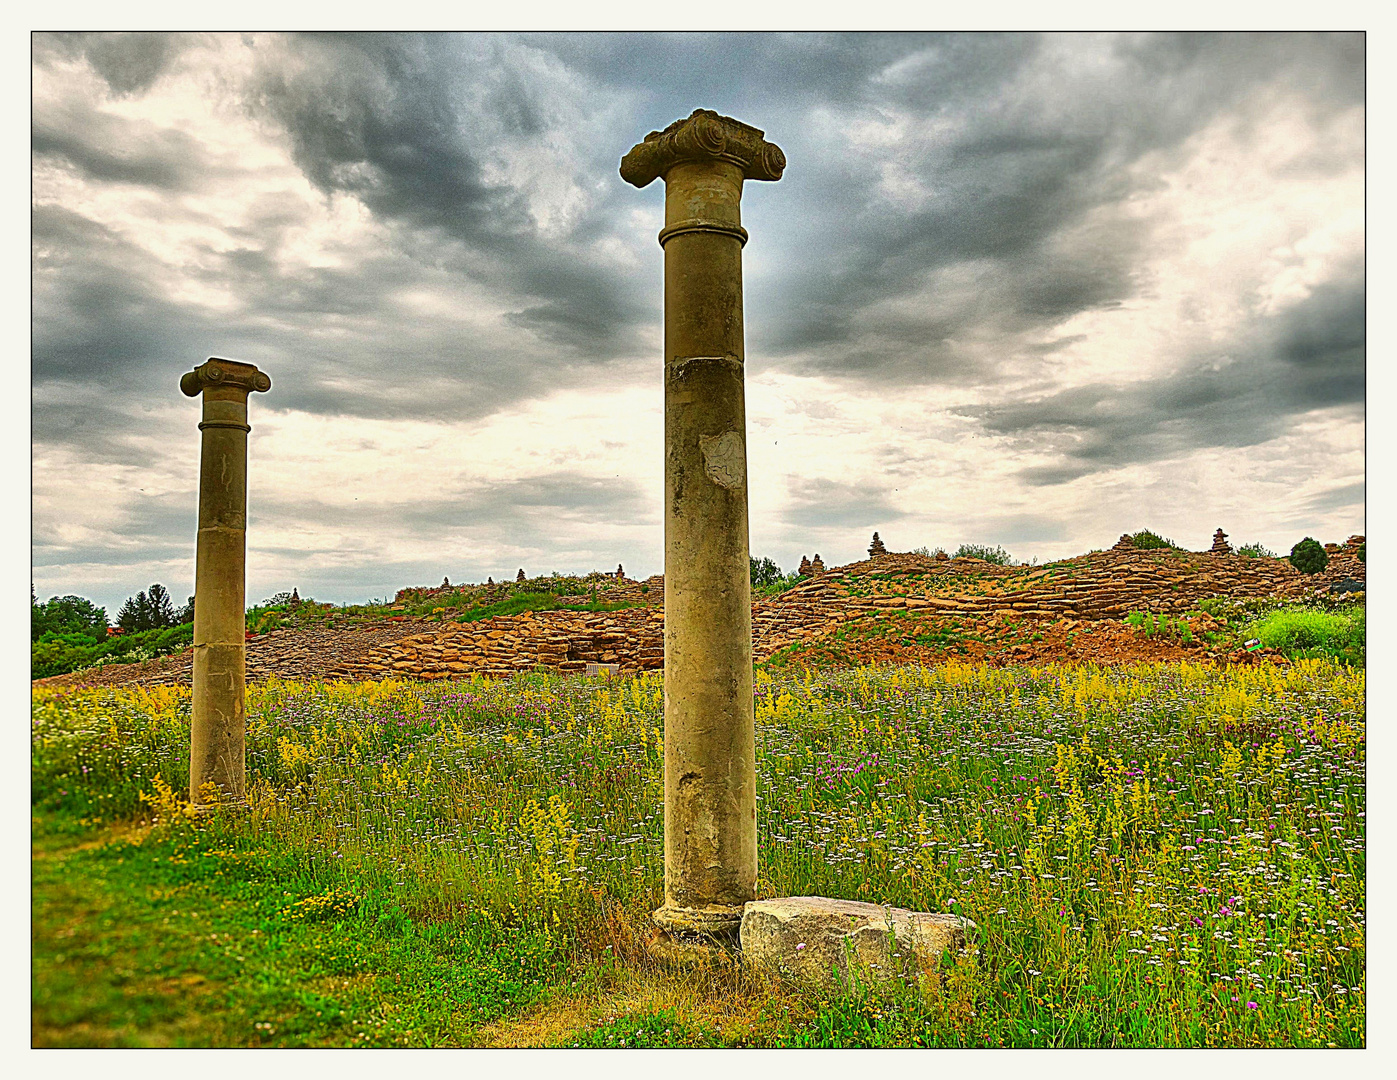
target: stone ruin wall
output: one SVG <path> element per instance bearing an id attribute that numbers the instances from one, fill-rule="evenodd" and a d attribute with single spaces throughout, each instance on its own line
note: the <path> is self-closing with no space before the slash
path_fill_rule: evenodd
<path id="1" fill-rule="evenodd" d="M 1010 616 L 1037 619 L 1115 620 L 1134 610 L 1175 616 L 1196 608 L 1200 600 L 1217 596 L 1302 598 L 1346 581 L 1365 581 L 1365 565 L 1356 558 L 1361 535 L 1342 545 L 1327 545 L 1331 563 L 1321 575 L 1301 576 L 1286 560 L 1118 546 L 1041 568 L 1005 567 L 970 558 L 953 559 L 892 552 L 829 570 L 780 595 L 753 603 L 754 657 L 760 661 L 786 645 L 814 641 L 845 623 L 888 610 L 975 617 Z M 657 575 L 645 582 L 625 581 L 605 597 L 612 602 L 623 597 L 647 606 L 606 613 L 536 612 L 423 631 L 340 664 L 328 673 L 332 678 L 371 679 L 395 676 L 434 679 L 477 673 L 504 676 L 540 665 L 566 672 L 584 670 L 588 662 L 617 664 L 621 671 L 651 670 L 663 667 L 663 578 Z"/>

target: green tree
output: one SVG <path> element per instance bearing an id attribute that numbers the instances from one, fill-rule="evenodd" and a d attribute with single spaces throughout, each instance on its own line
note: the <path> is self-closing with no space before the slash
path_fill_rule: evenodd
<path id="1" fill-rule="evenodd" d="M 1310 537 L 1306 537 L 1293 546 L 1288 560 L 1302 574 L 1314 574 L 1324 570 L 1329 560 L 1328 554 L 1319 542 Z"/>
<path id="2" fill-rule="evenodd" d="M 771 559 L 765 557 L 758 559 L 749 555 L 750 582 L 753 587 L 761 587 L 773 584 L 781 579 L 782 575 L 780 567 Z"/>
<path id="3" fill-rule="evenodd" d="M 124 602 L 117 615 L 117 623 L 125 633 L 131 633 L 180 625 L 182 620 L 174 608 L 167 591 L 162 585 L 156 583 L 151 586 L 149 592 L 141 591 Z"/>
<path id="4" fill-rule="evenodd" d="M 84 598 L 74 595 L 56 596 L 43 603 L 38 603 L 31 589 L 31 641 L 37 641 L 46 634 L 82 634 L 97 640 L 105 639 L 108 622 L 105 609 L 97 606 Z"/>
<path id="5" fill-rule="evenodd" d="M 163 585 L 156 583 L 151 586 L 148 595 L 151 611 L 152 628 L 162 628 L 178 625 L 179 621 L 168 592 Z"/>

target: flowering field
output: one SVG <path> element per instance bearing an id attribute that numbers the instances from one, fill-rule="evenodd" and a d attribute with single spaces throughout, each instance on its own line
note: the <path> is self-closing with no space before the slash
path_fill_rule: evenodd
<path id="1" fill-rule="evenodd" d="M 1284 668 L 1198 666 L 861 669 L 757 676 L 760 896 L 819 894 L 964 913 L 980 926 L 976 944 L 918 992 L 810 997 L 739 971 L 709 975 L 728 1011 L 684 1013 L 663 997 L 607 1008 L 608 988 L 692 977 L 657 969 L 644 949 L 648 912 L 662 902 L 662 684 L 657 675 L 603 681 L 536 674 L 499 682 L 256 685 L 248 691 L 250 813 L 195 823 L 182 814 L 178 795 L 187 781 L 189 694 L 177 687 L 33 695 L 33 789 L 36 837 L 86 836 L 153 813 L 156 827 L 72 858 L 65 875 L 99 865 L 103 881 L 133 881 L 131 904 L 239 902 L 258 918 L 240 933 L 283 936 L 281 949 L 363 946 L 353 970 L 374 980 L 428 971 L 438 1012 L 373 1006 L 373 994 L 325 989 L 334 965 L 312 973 L 319 997 L 289 987 L 263 1017 L 188 1038 L 252 1045 L 424 1045 L 480 1042 L 536 1020 L 535 1045 L 1353 1046 L 1365 1044 L 1365 688 L 1363 671 L 1317 659 Z M 35 1023 L 61 1041 L 62 936 L 45 921 L 46 876 L 36 876 Z M 257 992 L 247 956 L 233 945 L 239 965 L 227 968 L 225 1002 Z M 421 942 L 423 960 L 373 958 L 379 937 L 388 951 Z"/>

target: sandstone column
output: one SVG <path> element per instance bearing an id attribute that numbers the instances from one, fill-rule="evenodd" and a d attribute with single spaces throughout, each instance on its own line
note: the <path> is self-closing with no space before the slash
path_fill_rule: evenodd
<path id="1" fill-rule="evenodd" d="M 204 395 L 196 563 L 190 783 L 190 799 L 196 808 L 207 809 L 215 805 L 240 805 L 245 802 L 244 699 L 245 667 L 245 544 L 247 492 L 247 400 L 250 392 L 270 390 L 271 378 L 252 365 L 213 357 L 181 378 L 180 389 L 188 396 Z"/>
<path id="2" fill-rule="evenodd" d="M 754 899 L 757 873 L 754 726 L 745 427 L 741 252 L 748 235 L 739 222 L 743 180 L 779 180 L 786 163 L 783 153 L 760 130 L 705 109 L 648 136 L 621 161 L 621 178 L 641 188 L 660 177 L 666 184 L 665 226 L 658 236 L 665 256 L 665 900 L 655 921 L 672 935 L 735 936 L 745 902 Z"/>

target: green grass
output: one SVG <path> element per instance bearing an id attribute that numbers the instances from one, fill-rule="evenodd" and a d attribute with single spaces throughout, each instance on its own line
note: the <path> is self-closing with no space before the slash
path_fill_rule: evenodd
<path id="1" fill-rule="evenodd" d="M 522 593 L 498 602 L 473 608 L 454 618 L 458 622 L 470 622 L 531 611 L 565 610 L 579 612 L 608 612 L 643 606 L 635 603 L 590 603 L 573 596 L 560 596 L 550 593 Z"/>
<path id="2" fill-rule="evenodd" d="M 284 593 L 248 608 L 247 628 L 259 634 L 278 629 L 311 626 L 335 627 L 394 617 L 435 619 L 455 618 L 466 612 L 473 619 L 530 610 L 549 610 L 570 606 L 577 610 L 604 611 L 635 604 L 613 604 L 606 597 L 618 584 L 613 576 L 594 571 L 586 575 L 551 574 L 519 581 L 504 581 L 488 585 L 464 583 L 442 589 L 402 589 L 400 601 L 375 600 L 361 604 L 336 605 L 319 603 L 307 597 L 298 605 L 289 604 Z M 642 584 L 641 593 L 648 593 L 648 586 Z"/>
<path id="3" fill-rule="evenodd" d="M 666 969 L 647 954 L 648 914 L 662 901 L 662 690 L 656 674 L 608 680 L 533 674 L 501 682 L 257 685 L 248 692 L 249 811 L 191 822 L 173 795 L 187 780 L 189 694 L 180 688 L 35 692 L 32 724 L 34 1033 L 35 1045 L 563 1045 L 890 1046 L 1336 1046 L 1364 1044 L 1366 909 L 1364 672 L 1326 660 L 1300 660 L 1292 668 L 1197 666 L 875 669 L 757 673 L 759 896 L 826 895 L 966 914 L 978 924 L 972 950 L 945 958 L 935 978 L 906 992 L 809 994 L 742 969 L 701 974 Z M 126 826 L 155 811 L 160 822 L 149 831 Z"/>
<path id="4" fill-rule="evenodd" d="M 1136 611 L 1128 613 L 1123 622 L 1152 638 L 1157 637 L 1178 641 L 1184 644 L 1190 644 L 1194 638 L 1193 632 L 1186 619 L 1157 615 L 1156 613 Z"/>
<path id="5" fill-rule="evenodd" d="M 477 922 L 425 924 L 413 921 L 382 891 L 365 890 L 348 917 L 303 918 L 322 885 L 297 864 L 293 850 L 251 845 L 246 831 L 215 822 L 197 830 L 187 826 L 88 847 L 60 843 L 45 831 L 53 819 L 41 816 L 34 822 L 42 851 L 34 860 L 33 899 L 43 919 L 35 924 L 33 1030 L 35 1046 L 405 1046 L 460 1045 L 479 1024 L 525 1007 L 562 974 L 529 934 L 508 934 Z"/>

